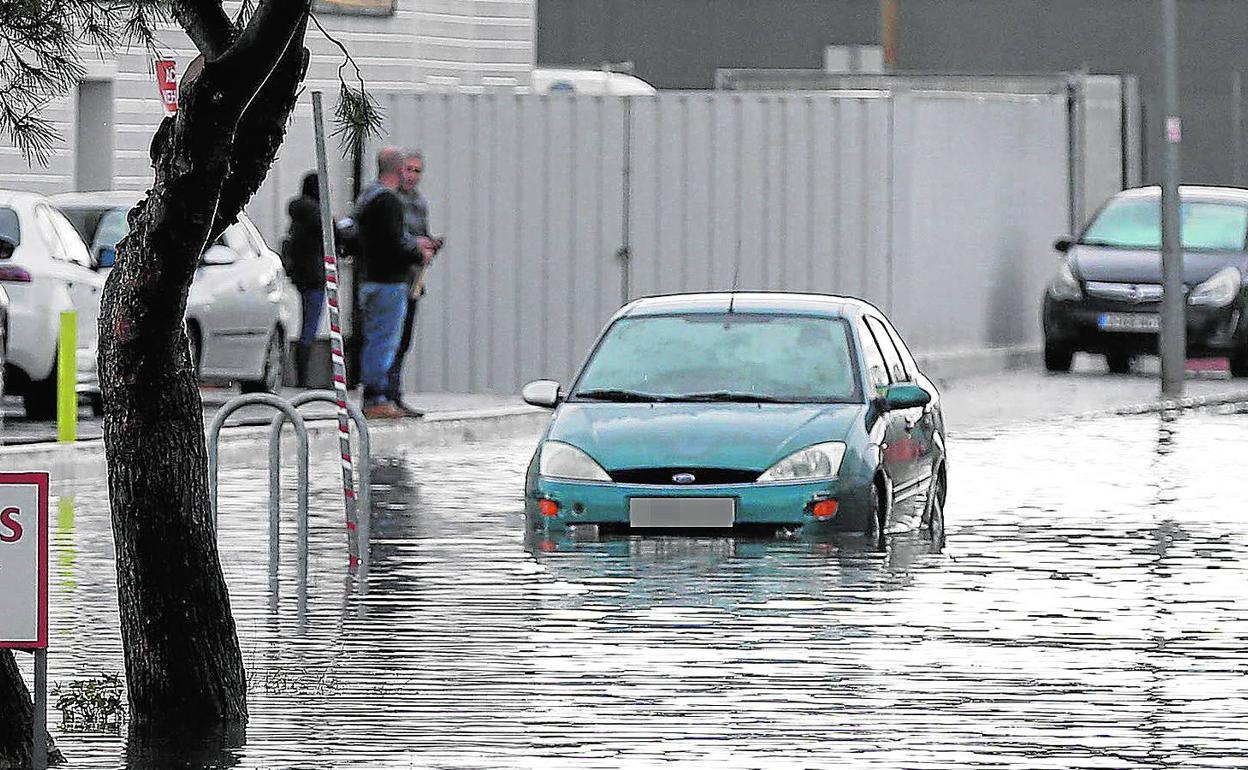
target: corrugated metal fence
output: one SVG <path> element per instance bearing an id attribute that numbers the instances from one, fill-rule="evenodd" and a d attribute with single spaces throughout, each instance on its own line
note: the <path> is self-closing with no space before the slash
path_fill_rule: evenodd
<path id="1" fill-rule="evenodd" d="M 423 390 L 515 392 L 528 379 L 544 376 L 567 379 L 604 322 L 625 298 L 660 292 L 732 288 L 801 290 L 851 294 L 869 299 L 889 312 L 920 353 L 929 357 L 1037 344 L 1040 295 L 1054 263 L 1050 242 L 1068 228 L 1067 108 L 1061 96 L 923 92 L 804 94 L 691 92 L 642 97 L 421 94 L 386 97 L 386 142 L 423 149 L 434 231 L 450 236 L 445 254 L 430 272 L 407 383 Z M 280 203 L 294 191 L 309 149 L 293 131 L 273 177 L 251 208 L 268 237 L 284 229 Z"/>

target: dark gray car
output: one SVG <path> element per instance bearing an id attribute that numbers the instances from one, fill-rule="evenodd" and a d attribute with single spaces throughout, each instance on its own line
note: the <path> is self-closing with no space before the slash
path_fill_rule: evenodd
<path id="1" fill-rule="evenodd" d="M 1127 373 L 1135 355 L 1156 354 L 1162 293 L 1160 188 L 1146 187 L 1119 192 L 1103 206 L 1077 240 L 1061 239 L 1054 246 L 1064 257 L 1046 291 L 1043 304 L 1044 359 L 1047 370 L 1063 372 L 1070 369 L 1074 352 L 1105 354 L 1111 372 Z M 1248 290 L 1244 287 L 1248 269 L 1248 189 L 1186 186 L 1180 188 L 1187 342 L 1189 357 L 1228 357 L 1233 377 L 1248 377 Z"/>

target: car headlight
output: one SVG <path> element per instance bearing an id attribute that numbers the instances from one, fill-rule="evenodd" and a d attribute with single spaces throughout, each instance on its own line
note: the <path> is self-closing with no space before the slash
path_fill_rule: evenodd
<path id="1" fill-rule="evenodd" d="M 610 477 L 601 466 L 582 450 L 567 443 L 556 441 L 545 441 L 542 446 L 539 464 L 539 474 L 544 477 L 593 481 L 611 481 Z"/>
<path id="2" fill-rule="evenodd" d="M 1216 307 L 1222 307 L 1231 303 L 1240 292 L 1242 276 L 1237 268 L 1231 266 L 1221 270 L 1207 280 L 1197 286 L 1189 295 L 1188 300 L 1189 304 Z"/>
<path id="3" fill-rule="evenodd" d="M 793 453 L 780 461 L 763 473 L 757 480 L 761 483 L 813 480 L 833 478 L 838 474 L 845 451 L 845 444 L 841 442 L 828 442 L 811 446 Z"/>
<path id="4" fill-rule="evenodd" d="M 1058 300 L 1076 301 L 1084 298 L 1078 281 L 1074 274 L 1071 264 L 1068 260 L 1063 260 L 1060 264 L 1056 274 L 1050 283 L 1048 289 L 1051 296 Z"/>

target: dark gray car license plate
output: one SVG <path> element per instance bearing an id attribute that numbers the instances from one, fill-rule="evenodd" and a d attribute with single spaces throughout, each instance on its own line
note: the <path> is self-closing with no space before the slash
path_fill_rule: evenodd
<path id="1" fill-rule="evenodd" d="M 630 498 L 630 526 L 636 528 L 728 528 L 733 526 L 735 521 L 735 498 L 713 498 L 673 497 L 669 498 Z"/>

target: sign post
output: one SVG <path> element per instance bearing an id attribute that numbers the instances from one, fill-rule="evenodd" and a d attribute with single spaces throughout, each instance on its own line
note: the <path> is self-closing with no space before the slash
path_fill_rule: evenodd
<path id="1" fill-rule="evenodd" d="M 34 714 L 31 742 L 33 767 L 42 770 L 47 766 L 46 719 L 47 698 L 48 596 L 48 511 L 49 477 L 46 472 L 29 473 L 0 473 L 0 648 L 29 649 L 35 653 Z"/>

